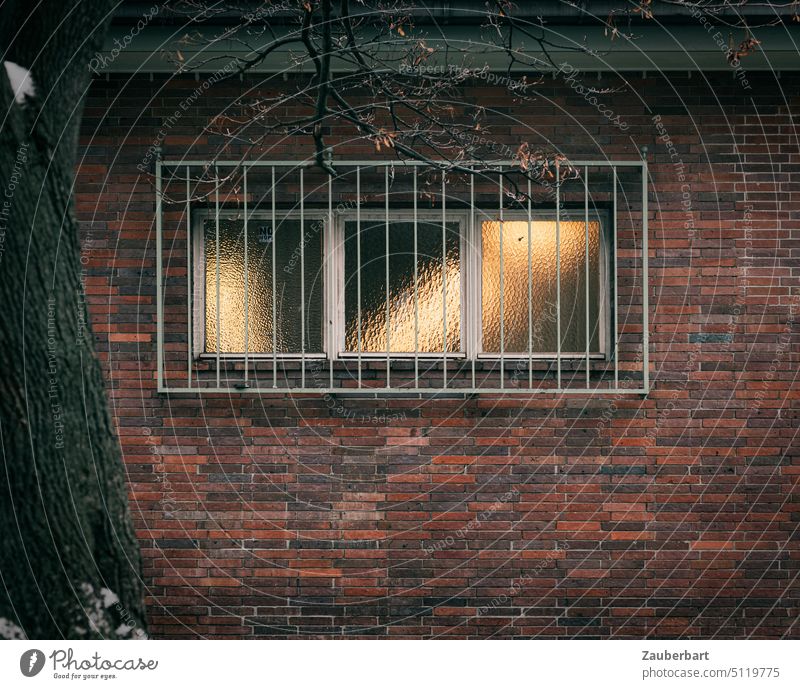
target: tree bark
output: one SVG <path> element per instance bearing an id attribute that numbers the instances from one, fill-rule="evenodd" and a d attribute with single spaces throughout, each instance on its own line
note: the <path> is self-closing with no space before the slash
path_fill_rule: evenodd
<path id="1" fill-rule="evenodd" d="M 17 103 L 5 70 L 0 69 L 0 107 L 4 118 L 0 130 L 0 300 L 3 310 L 0 355 L 0 638 L 129 638 L 141 636 L 145 626 L 140 557 L 128 505 L 126 483 L 120 449 L 108 409 L 101 368 L 94 352 L 80 277 L 80 248 L 72 192 L 82 100 L 90 83 L 89 60 L 99 49 L 117 1 L 84 0 L 80 2 L 11 0 L 0 7 L 0 37 L 5 59 L 30 70 L 36 95 Z"/>

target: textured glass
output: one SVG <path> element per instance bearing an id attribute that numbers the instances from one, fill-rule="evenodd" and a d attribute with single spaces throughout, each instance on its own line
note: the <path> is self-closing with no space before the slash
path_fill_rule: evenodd
<path id="1" fill-rule="evenodd" d="M 414 223 L 390 221 L 389 242 L 389 282 L 388 289 L 390 350 L 397 353 L 442 352 L 444 337 L 442 246 L 442 225 L 433 221 L 419 221 L 417 225 L 417 257 L 414 256 Z M 361 265 L 361 352 L 385 352 L 387 347 L 386 280 L 386 229 L 384 220 L 362 220 L 360 235 Z M 459 223 L 446 221 L 445 244 L 446 316 L 447 351 L 459 351 L 461 346 L 461 269 Z M 347 221 L 345 225 L 345 347 L 348 352 L 359 351 L 358 322 L 358 234 L 356 221 Z M 415 305 L 414 273 L 415 259 L 417 268 L 416 310 Z M 415 312 L 418 313 L 418 331 L 415 325 Z"/>
<path id="2" fill-rule="evenodd" d="M 248 227 L 248 350 L 253 353 L 272 353 L 273 347 L 272 241 L 275 237 L 275 272 L 276 352 L 281 353 L 301 353 L 301 235 L 299 219 L 284 219 L 278 223 L 277 232 L 273 233 L 270 221 L 249 219 Z M 240 353 L 245 351 L 244 240 L 243 219 L 220 219 L 219 235 L 220 241 L 219 271 L 220 275 L 220 352 Z M 304 263 L 305 267 L 305 318 L 306 352 L 322 352 L 322 222 L 318 220 L 305 221 Z M 216 352 L 217 344 L 216 262 L 215 219 L 205 220 L 205 264 L 206 352 Z"/>
<path id="3" fill-rule="evenodd" d="M 504 277 L 503 294 L 503 339 L 505 352 L 556 352 L 557 292 L 556 223 L 552 221 L 532 221 L 530 249 L 531 259 L 531 299 L 529 305 L 528 222 L 515 220 L 502 222 Z M 586 310 L 585 223 L 581 221 L 562 221 L 560 225 L 561 247 L 561 352 L 584 352 L 586 347 Z M 483 351 L 495 353 L 501 351 L 500 221 L 484 221 L 482 225 L 482 305 Z M 600 286 L 599 256 L 600 228 L 598 221 L 589 221 L 589 351 L 599 351 L 599 304 L 598 297 Z"/>

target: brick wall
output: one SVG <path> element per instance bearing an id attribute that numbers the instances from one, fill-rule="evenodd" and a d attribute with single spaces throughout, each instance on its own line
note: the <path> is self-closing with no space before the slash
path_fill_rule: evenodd
<path id="1" fill-rule="evenodd" d="M 368 636 L 373 637 L 755 637 L 798 636 L 798 474 L 798 279 L 800 248 L 800 184 L 790 176 L 800 163 L 796 125 L 800 74 L 751 75 L 749 91 L 729 74 L 632 77 L 629 84 L 592 74 L 546 80 L 535 103 L 521 107 L 501 88 L 476 83 L 463 89 L 463 100 L 488 106 L 492 138 L 515 149 L 521 140 L 548 142 L 570 156 L 631 158 L 648 145 L 652 185 L 650 222 L 652 392 L 646 397 L 431 400 L 343 400 L 344 409 L 332 409 L 321 398 L 285 399 L 248 395 L 162 396 L 155 391 L 155 293 L 154 196 L 149 179 L 137 170 L 165 121 L 203 80 L 116 76 L 95 82 L 87 99 L 76 207 L 83 228 L 85 284 L 98 351 L 103 359 L 129 478 L 132 506 L 144 557 L 152 634 L 158 637 Z M 268 92 L 293 85 L 276 81 L 258 85 L 246 81 L 213 85 L 165 129 L 164 156 L 207 158 L 223 144 L 223 138 L 204 129 L 216 116 L 235 114 L 233 99 L 251 88 Z M 296 158 L 311 150 L 304 139 L 275 142 L 274 158 Z M 577 86 L 623 88 L 600 96 L 605 114 Z M 351 158 L 371 156 L 369 145 L 336 148 Z"/>

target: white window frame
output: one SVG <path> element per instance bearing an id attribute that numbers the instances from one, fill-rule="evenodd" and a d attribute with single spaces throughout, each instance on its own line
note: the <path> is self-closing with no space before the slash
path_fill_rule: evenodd
<path id="1" fill-rule="evenodd" d="M 249 351 L 246 357 L 253 360 L 296 360 L 304 359 L 354 360 L 386 360 L 386 352 L 345 352 L 344 251 L 345 223 L 357 221 L 356 211 L 336 214 L 331 225 L 331 215 L 322 208 L 305 208 L 302 215 L 306 222 L 320 222 L 322 227 L 322 352 L 303 352 L 280 353 Z M 555 359 L 558 352 L 483 352 L 482 265 L 482 222 L 490 220 L 499 221 L 499 209 L 476 209 L 472 212 L 458 208 L 446 211 L 446 223 L 458 222 L 460 227 L 461 291 L 460 319 L 461 323 L 460 351 L 446 353 L 448 360 L 490 360 Z M 214 209 L 204 208 L 192 211 L 192 351 L 195 359 L 244 359 L 245 352 L 218 352 L 206 350 L 206 331 L 205 221 L 216 217 Z M 599 222 L 599 271 L 598 314 L 600 351 L 590 351 L 589 358 L 610 360 L 613 354 L 611 338 L 611 290 L 618 287 L 611 283 L 613 253 L 607 213 L 601 209 L 589 213 L 589 222 Z M 540 209 L 531 212 L 503 210 L 503 221 L 555 221 L 555 210 Z M 389 352 L 391 360 L 441 359 L 445 352 Z M 416 211 L 416 220 L 441 227 L 442 209 Z M 390 222 L 414 222 L 414 211 L 405 208 L 390 208 Z M 385 222 L 385 211 L 371 208 L 360 211 L 361 222 Z M 248 211 L 248 226 L 272 221 L 271 210 Z M 586 217 L 583 212 L 562 209 L 561 222 L 584 222 Z M 301 212 L 296 210 L 279 210 L 276 215 L 277 224 L 286 219 L 300 220 Z M 219 220 L 244 217 L 241 209 L 219 209 Z M 560 359 L 586 359 L 585 352 L 561 352 Z"/>

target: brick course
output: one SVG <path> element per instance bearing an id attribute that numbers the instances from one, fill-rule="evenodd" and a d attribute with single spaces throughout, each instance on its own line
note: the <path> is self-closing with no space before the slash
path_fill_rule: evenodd
<path id="1" fill-rule="evenodd" d="M 513 398 L 342 400 L 343 409 L 333 410 L 317 396 L 159 395 L 155 389 L 155 298 L 154 195 L 149 178 L 136 170 L 166 119 L 199 84 L 191 77 L 114 76 L 95 80 L 86 103 L 75 206 L 83 228 L 86 296 L 128 471 L 131 502 L 145 561 L 151 631 L 157 637 L 746 637 L 798 637 L 799 570 L 798 329 L 796 303 L 800 296 L 800 187 L 793 177 L 800 162 L 795 112 L 800 104 L 800 74 L 756 75 L 748 92 L 730 74 L 649 76 L 581 78 L 582 84 L 623 89 L 602 97 L 630 128 L 615 127 L 561 79 L 546 78 L 536 103 L 519 106 L 505 90 L 476 83 L 463 87 L 462 101 L 486 103 L 493 139 L 515 150 L 522 139 L 556 146 L 569 156 L 631 158 L 648 145 L 651 175 L 650 222 L 652 392 L 647 397 Z M 206 126 L 217 116 L 235 115 L 234 99 L 252 88 L 273 93 L 292 81 L 215 83 L 169 128 L 163 143 L 165 157 L 210 158 L 225 142 Z M 674 144 L 690 189 L 693 231 L 687 230 L 682 183 L 652 118 L 657 115 Z M 284 139 L 267 157 L 298 158 L 310 152 L 310 140 Z M 374 155 L 369 144 L 336 147 L 352 158 Z M 336 125 L 331 139 L 349 133 Z"/>

